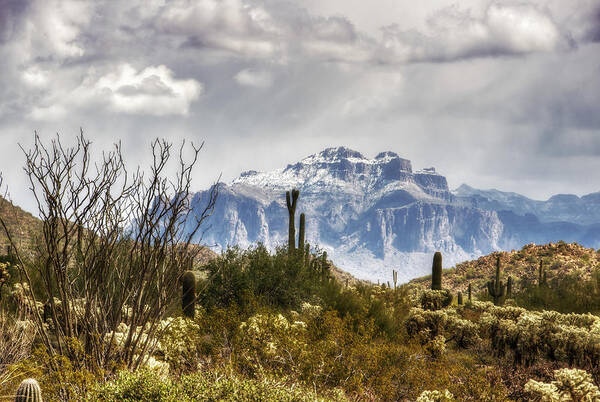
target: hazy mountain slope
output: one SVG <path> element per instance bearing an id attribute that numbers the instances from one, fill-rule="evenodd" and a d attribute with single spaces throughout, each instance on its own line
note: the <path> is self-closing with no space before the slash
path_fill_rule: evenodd
<path id="1" fill-rule="evenodd" d="M 592 193 L 581 197 L 571 194 L 561 194 L 555 195 L 545 201 L 536 201 L 515 193 L 496 190 L 479 190 L 464 184 L 452 192 L 457 199 L 477 208 L 496 211 L 505 210 L 511 211 L 518 215 L 533 214 L 542 222 L 553 222 L 560 221 L 588 225 L 600 222 L 600 193 Z"/>

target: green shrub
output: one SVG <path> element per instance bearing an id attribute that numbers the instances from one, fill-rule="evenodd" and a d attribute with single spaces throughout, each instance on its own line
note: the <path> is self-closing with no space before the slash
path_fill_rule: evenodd
<path id="1" fill-rule="evenodd" d="M 150 370 L 139 370 L 134 373 L 123 371 L 113 380 L 96 388 L 87 398 L 91 401 L 104 401 L 108 402 L 127 401 L 157 402 L 162 401 L 168 402 L 185 401 L 287 401 L 291 402 L 316 401 L 346 401 L 342 392 L 334 390 L 326 395 L 319 395 L 307 388 L 268 378 L 257 380 L 247 379 L 230 374 L 218 372 L 205 372 L 183 376 L 179 382 L 163 377 Z"/>

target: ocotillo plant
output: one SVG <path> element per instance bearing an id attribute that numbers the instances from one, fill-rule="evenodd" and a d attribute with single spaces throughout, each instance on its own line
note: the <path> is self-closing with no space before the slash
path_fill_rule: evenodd
<path id="1" fill-rule="evenodd" d="M 395 270 L 393 270 L 393 276 L 394 290 L 398 289 L 397 288 L 397 271 Z"/>
<path id="2" fill-rule="evenodd" d="M 499 305 L 502 304 L 504 296 L 505 296 L 506 288 L 502 281 L 500 279 L 500 257 L 498 256 L 496 264 L 496 274 L 495 279 L 487 283 L 488 291 L 489 294 L 493 299 L 495 305 Z"/>
<path id="3" fill-rule="evenodd" d="M 33 378 L 29 378 L 22 381 L 18 388 L 16 393 L 15 402 L 41 402 L 43 401 L 40 387 L 37 381 Z"/>
<path id="4" fill-rule="evenodd" d="M 472 287 L 470 282 L 468 285 L 468 301 L 471 302 L 472 302 Z"/>
<path id="5" fill-rule="evenodd" d="M 193 319 L 195 316 L 196 287 L 196 281 L 195 274 L 191 271 L 186 271 L 182 277 L 182 306 L 183 314 L 187 317 Z"/>
<path id="6" fill-rule="evenodd" d="M 301 212 L 300 216 L 299 231 L 298 246 L 298 250 L 300 257 L 305 250 L 305 214 Z"/>
<path id="7" fill-rule="evenodd" d="M 512 296 L 512 277 L 510 276 L 509 275 L 507 279 L 506 292 L 506 296 L 509 298 L 513 297 Z"/>
<path id="8" fill-rule="evenodd" d="M 439 251 L 434 254 L 432 269 L 432 281 L 431 290 L 442 290 L 442 255 Z"/>
<path id="9" fill-rule="evenodd" d="M 288 190 L 286 193 L 286 202 L 289 215 L 289 232 L 288 245 L 290 255 L 295 249 L 295 212 L 296 208 L 297 200 L 299 196 L 299 190 L 293 189 L 291 193 L 291 198 Z"/>
<path id="10" fill-rule="evenodd" d="M 458 292 L 457 299 L 458 305 L 462 305 L 463 303 L 463 297 L 462 292 Z"/>

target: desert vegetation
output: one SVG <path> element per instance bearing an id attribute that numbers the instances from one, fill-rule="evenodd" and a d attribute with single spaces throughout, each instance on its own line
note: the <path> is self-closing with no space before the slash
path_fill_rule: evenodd
<path id="1" fill-rule="evenodd" d="M 152 142 L 152 163 L 149 169 L 128 169 L 118 147 L 93 162 L 90 142 L 82 135 L 74 147 L 66 147 L 57 139 L 46 145 L 37 136 L 32 150 L 25 151 L 25 168 L 38 208 L 39 220 L 29 217 L 31 230 L 17 230 L 16 209 L 4 200 L 0 220 L 8 246 L 0 259 L 0 396 L 34 401 L 41 394 L 45 400 L 163 401 L 270 400 L 294 401 L 399 400 L 419 401 L 474 400 L 597 400 L 600 356 L 600 278 L 597 252 L 567 243 L 524 247 L 520 252 L 498 253 L 444 271 L 441 252 L 432 255 L 432 276 L 399 286 L 395 269 L 390 284 L 375 285 L 342 277 L 322 250 L 306 242 L 306 216 L 301 212 L 297 237 L 295 212 L 302 209 L 302 194 L 294 189 L 284 195 L 289 213 L 289 242 L 273 252 L 259 244 L 248 249 L 230 248 L 208 259 L 198 257 L 206 251 L 193 244 L 203 230 L 218 195 L 217 185 L 200 214 L 191 214 L 189 194 L 193 169 L 202 148 L 175 148 L 165 141 Z M 178 170 L 174 175 L 166 175 L 173 153 Z"/>

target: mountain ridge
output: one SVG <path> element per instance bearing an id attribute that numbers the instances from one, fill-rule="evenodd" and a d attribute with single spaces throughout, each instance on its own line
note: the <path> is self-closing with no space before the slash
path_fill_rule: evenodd
<path id="1" fill-rule="evenodd" d="M 600 246 L 600 227 L 595 227 L 596 218 L 595 211 L 589 212 L 594 202 L 594 196 L 583 199 L 589 204 L 568 215 L 568 201 L 560 197 L 545 204 L 514 193 L 480 190 L 465 186 L 450 192 L 446 178 L 431 167 L 414 171 L 410 161 L 391 151 L 380 152 L 373 158 L 367 158 L 361 153 L 346 147 L 333 147 L 268 172 L 246 171 L 228 184 L 220 183 L 221 193 L 211 220 L 214 230 L 206 232 L 205 240 L 221 249 L 233 244 L 246 247 L 259 241 L 271 249 L 286 242 L 288 216 L 284 200 L 285 191 L 295 188 L 301 190 L 297 216 L 303 211 L 307 218 L 307 241 L 327 250 L 334 263 L 360 279 L 388 280 L 393 269 L 398 270 L 401 282 L 426 274 L 430 267 L 432 252 L 442 251 L 449 266 L 497 251 L 514 249 L 531 242 L 544 243 L 561 240 L 582 242 L 589 246 Z M 194 197 L 193 206 L 199 208 L 207 193 L 200 191 Z"/>

